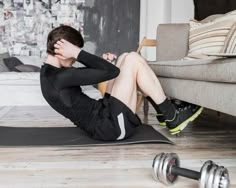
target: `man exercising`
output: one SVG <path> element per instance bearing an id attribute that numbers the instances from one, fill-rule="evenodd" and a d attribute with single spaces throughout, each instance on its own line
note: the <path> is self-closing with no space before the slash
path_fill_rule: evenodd
<path id="1" fill-rule="evenodd" d="M 91 138 L 102 140 L 119 140 L 124 139 L 133 135 L 137 126 L 141 125 L 141 121 L 136 114 L 137 90 L 138 86 L 155 108 L 158 114 L 162 116 L 171 134 L 179 133 L 182 130 L 201 113 L 202 108 L 192 104 L 188 104 L 185 106 L 177 109 L 165 95 L 159 81 L 147 63 L 141 56 L 134 52 L 122 54 L 117 61 L 116 66 L 101 58 L 91 54 L 81 49 L 84 45 L 84 41 L 79 31 L 69 26 L 61 26 L 54 29 L 49 33 L 47 43 L 47 50 L 48 56 L 40 72 L 41 89 L 44 97 L 51 107 L 88 133 Z M 80 86 L 97 84 L 97 83 L 109 80 L 108 86 L 104 97 L 98 101 L 89 97 L 83 93 Z M 76 68 L 71 66 L 76 60 L 86 66 L 82 68 Z"/>

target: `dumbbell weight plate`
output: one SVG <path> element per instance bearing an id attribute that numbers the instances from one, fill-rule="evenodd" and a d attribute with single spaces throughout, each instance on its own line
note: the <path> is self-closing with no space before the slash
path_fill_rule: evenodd
<path id="1" fill-rule="evenodd" d="M 162 179 L 160 174 L 162 173 L 158 171 L 161 171 L 163 164 L 164 160 L 164 156 L 167 154 L 161 153 L 157 155 L 156 155 L 153 161 L 152 168 L 153 176 L 156 181 L 159 181 L 163 183 Z"/>
<path id="2" fill-rule="evenodd" d="M 214 182 L 215 174 L 218 168 L 219 167 L 215 164 L 213 164 L 209 172 L 208 178 L 206 183 L 207 187 L 205 188 L 213 188 Z"/>
<path id="3" fill-rule="evenodd" d="M 152 171 L 153 177 L 156 181 L 160 181 L 160 180 L 158 176 L 158 170 L 160 159 L 163 154 L 163 153 L 156 155 L 153 161 L 152 167 Z"/>
<path id="4" fill-rule="evenodd" d="M 160 156 L 160 159 L 158 167 L 158 173 L 157 174 L 158 178 L 160 181 L 161 182 L 164 184 L 165 184 L 165 178 L 163 172 L 163 168 L 165 161 L 166 157 L 170 154 L 161 153 L 163 154 Z"/>
<path id="5" fill-rule="evenodd" d="M 201 169 L 201 177 L 199 183 L 199 188 L 206 188 L 206 183 L 208 178 L 209 172 L 210 169 L 213 164 L 213 162 L 209 160 L 205 162 Z"/>
<path id="6" fill-rule="evenodd" d="M 177 155 L 178 154 L 171 153 L 169 154 L 161 153 L 154 158 L 152 168 L 153 172 L 153 176 L 156 181 L 161 181 L 159 182 L 166 184 L 164 185 L 169 185 L 173 184 L 176 180 L 177 179 L 177 175 L 172 175 L 170 172 L 172 166 L 174 165 L 179 166 L 179 159 Z"/>
<path id="7" fill-rule="evenodd" d="M 220 166 L 217 170 L 215 174 L 215 176 L 213 182 L 213 188 L 228 188 L 230 183 L 229 178 L 229 174 L 227 169 L 222 166 Z"/>
<path id="8" fill-rule="evenodd" d="M 178 175 L 175 175 L 171 174 L 171 170 L 172 166 L 176 166 L 179 167 L 180 165 L 179 159 L 177 155 L 177 154 L 174 153 L 170 153 L 165 159 L 162 174 L 163 172 L 164 182 L 167 185 L 172 185 L 177 179 Z"/>
<path id="9" fill-rule="evenodd" d="M 215 174 L 213 182 L 213 188 L 218 188 L 220 185 L 221 178 L 223 174 L 224 169 L 225 168 L 220 166 L 216 171 Z"/>

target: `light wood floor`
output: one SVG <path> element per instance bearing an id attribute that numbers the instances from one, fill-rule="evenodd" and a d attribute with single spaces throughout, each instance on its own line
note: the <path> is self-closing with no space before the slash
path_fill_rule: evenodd
<path id="1" fill-rule="evenodd" d="M 157 187 L 164 188 L 165 186 L 153 180 L 151 172 L 152 161 L 155 155 L 161 152 L 176 152 L 180 157 L 182 166 L 188 168 L 199 170 L 204 161 L 211 159 L 218 163 L 225 166 L 229 169 L 231 180 L 231 187 L 236 187 L 236 117 L 224 115 L 217 117 L 216 112 L 210 111 L 204 111 L 200 118 L 195 121 L 193 125 L 189 126 L 180 137 L 170 136 L 164 128 L 160 128 L 155 118 L 153 109 L 151 109 L 148 118 L 145 118 L 141 112 L 140 116 L 144 122 L 152 125 L 177 144 L 173 145 L 157 144 L 140 145 L 95 147 L 62 147 L 8 148 L 4 147 L 0 148 L 0 188 L 27 188 L 42 187 L 47 188 L 76 187 L 99 187 L 103 188 L 108 187 L 120 187 L 124 188 L 129 187 L 155 188 Z M 48 107 L 0 107 L 0 126 L 7 126 L 46 127 L 51 126 L 73 126 L 70 122 L 58 114 Z M 178 182 L 171 187 L 176 188 L 197 188 L 198 185 L 196 181 L 183 178 L 179 178 Z"/>

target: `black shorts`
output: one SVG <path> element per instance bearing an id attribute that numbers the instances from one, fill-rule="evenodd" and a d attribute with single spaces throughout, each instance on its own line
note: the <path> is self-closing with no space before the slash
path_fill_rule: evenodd
<path id="1" fill-rule="evenodd" d="M 87 126 L 86 131 L 92 138 L 100 140 L 121 140 L 127 138 L 131 136 L 135 133 L 136 127 L 142 124 L 138 116 L 128 107 L 122 102 L 116 98 L 111 96 L 110 94 L 106 93 L 103 99 L 98 100 L 98 105 L 94 108 L 93 118 L 89 123 L 88 128 Z"/>

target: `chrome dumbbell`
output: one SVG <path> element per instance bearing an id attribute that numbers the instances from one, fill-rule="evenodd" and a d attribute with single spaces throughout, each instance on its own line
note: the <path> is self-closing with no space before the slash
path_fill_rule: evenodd
<path id="1" fill-rule="evenodd" d="M 183 168 L 180 168 L 180 162 L 178 157 L 176 153 L 161 153 L 154 158 L 153 164 L 152 166 L 154 179 L 163 183 L 166 185 L 170 185 L 174 183 L 177 179 L 178 176 L 182 176 L 188 178 L 196 180 L 199 180 L 199 187 L 202 188 L 228 188 L 230 183 L 229 175 L 228 171 L 225 167 L 216 165 L 214 162 L 210 161 L 206 161 L 202 167 L 200 172 L 195 171 Z"/>

